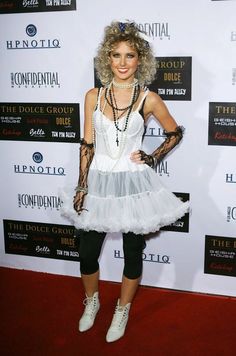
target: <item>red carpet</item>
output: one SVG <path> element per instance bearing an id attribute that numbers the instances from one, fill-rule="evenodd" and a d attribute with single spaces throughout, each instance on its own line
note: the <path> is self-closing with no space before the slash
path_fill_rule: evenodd
<path id="1" fill-rule="evenodd" d="M 84 297 L 80 278 L 69 277 L 4 268 L 0 268 L 1 286 L 0 296 L 1 300 L 1 340 L 0 349 L 1 355 L 18 356 L 56 355 L 77 356 L 155 355 L 162 356 L 196 356 L 200 355 L 209 356 L 232 356 L 236 354 L 236 298 L 221 297 L 151 288 L 140 288 L 132 307 L 125 337 L 114 343 L 108 344 L 105 340 L 105 335 L 110 323 L 117 297 L 119 293 L 119 284 L 107 282 L 101 282 L 100 295 L 102 305 L 93 328 L 85 333 L 78 333 L 77 324 L 83 309 L 82 301 Z"/>

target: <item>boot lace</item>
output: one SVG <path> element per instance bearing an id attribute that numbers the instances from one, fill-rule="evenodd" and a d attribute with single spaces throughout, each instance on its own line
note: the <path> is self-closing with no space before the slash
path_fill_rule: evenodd
<path id="1" fill-rule="evenodd" d="M 85 308 L 84 315 L 90 316 L 92 317 L 96 311 L 96 308 L 97 304 L 95 298 L 91 297 L 86 297 L 83 301 L 84 306 L 85 304 Z"/>
<path id="2" fill-rule="evenodd" d="M 124 322 L 127 320 L 128 316 L 128 308 L 126 307 L 116 306 L 115 313 L 112 322 L 112 327 L 115 328 L 120 328 L 122 327 Z"/>

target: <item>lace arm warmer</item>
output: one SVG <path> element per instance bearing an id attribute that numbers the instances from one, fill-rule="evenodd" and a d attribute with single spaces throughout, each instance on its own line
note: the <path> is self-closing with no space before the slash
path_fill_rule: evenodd
<path id="1" fill-rule="evenodd" d="M 80 159 L 79 178 L 78 185 L 75 190 L 76 190 L 76 194 L 74 198 L 74 209 L 80 214 L 83 209 L 84 211 L 83 204 L 84 198 L 87 193 L 88 190 L 87 185 L 87 178 L 89 170 L 94 154 L 94 146 L 92 142 L 92 144 L 88 144 L 83 138 L 80 142 L 81 143 L 80 150 Z"/>
<path id="2" fill-rule="evenodd" d="M 141 160 L 142 160 L 148 165 L 152 168 L 156 168 L 157 166 L 170 151 L 180 142 L 183 136 L 183 133 L 184 129 L 182 126 L 178 126 L 175 130 L 170 132 L 166 132 L 164 131 L 165 136 L 166 134 L 166 138 L 164 142 L 150 155 L 146 154 L 144 151 L 140 151 L 141 156 Z"/>

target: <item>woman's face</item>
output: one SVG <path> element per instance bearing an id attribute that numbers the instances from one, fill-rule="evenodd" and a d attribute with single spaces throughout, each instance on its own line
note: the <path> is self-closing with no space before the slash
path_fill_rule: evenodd
<path id="1" fill-rule="evenodd" d="M 114 75 L 114 79 L 118 82 L 126 81 L 127 82 L 132 82 L 134 78 L 139 62 L 138 54 L 136 50 L 132 47 L 129 45 L 127 41 L 123 41 L 118 43 L 117 44 L 111 52 L 110 55 L 110 63 L 111 69 Z"/>

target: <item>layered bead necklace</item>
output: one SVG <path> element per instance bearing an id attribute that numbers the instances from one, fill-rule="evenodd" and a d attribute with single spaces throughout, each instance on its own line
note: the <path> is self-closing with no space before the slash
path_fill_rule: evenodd
<path id="1" fill-rule="evenodd" d="M 133 107 L 139 97 L 140 91 L 140 87 L 136 78 L 133 83 L 125 84 L 116 83 L 113 78 L 113 81 L 105 88 L 104 101 L 103 107 L 100 110 L 100 127 L 104 140 L 107 152 L 110 157 L 116 161 L 110 172 L 105 174 L 111 173 L 114 169 L 125 148 L 127 136 L 127 132 L 129 125 L 129 119 L 132 112 Z M 106 128 L 104 126 L 104 114 L 107 103 L 112 109 L 113 117 L 113 121 L 116 131 L 116 144 L 119 149 L 116 153 L 112 152 L 109 144 L 109 140 L 107 136 Z M 114 93 L 114 87 L 121 89 L 127 89 L 132 88 L 131 96 L 130 97 L 130 101 L 127 107 L 121 108 L 117 107 L 117 102 Z M 96 147 L 95 133 L 94 122 L 93 123 L 93 134 L 94 147 Z M 120 126 L 119 123 L 120 118 L 124 119 Z M 99 95 L 99 103 L 101 99 L 101 92 Z M 123 116 L 126 112 L 126 117 Z M 118 137 L 120 133 L 120 138 Z"/>
<path id="2" fill-rule="evenodd" d="M 140 88 L 137 80 L 133 80 L 135 81 L 133 83 L 125 84 L 116 83 L 113 78 L 113 80 L 111 84 L 105 91 L 105 101 L 109 104 L 112 109 L 113 116 L 113 120 L 116 130 L 116 140 L 117 148 L 119 145 L 119 131 L 122 135 L 127 129 L 130 116 L 131 113 L 134 105 L 138 98 L 140 93 Z M 117 104 L 114 91 L 114 87 L 121 88 L 121 89 L 132 88 L 132 91 L 129 105 L 128 106 L 123 108 L 119 108 Z M 124 117 L 122 116 L 127 112 L 125 120 L 121 129 L 119 125 L 119 120 Z M 109 95 L 109 100 L 108 98 Z"/>

